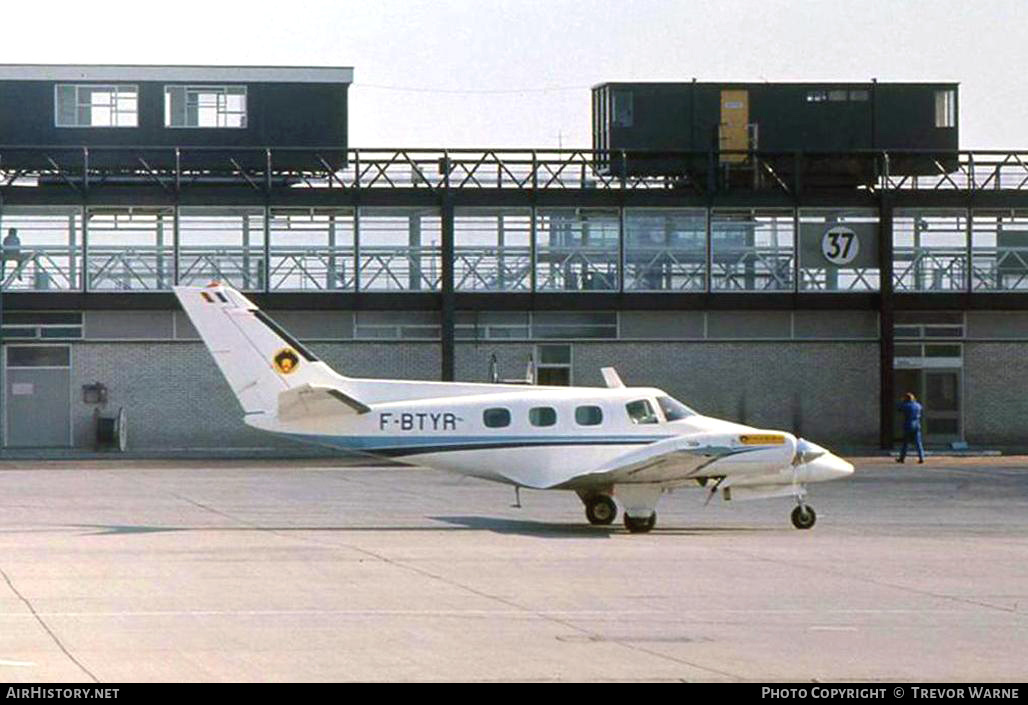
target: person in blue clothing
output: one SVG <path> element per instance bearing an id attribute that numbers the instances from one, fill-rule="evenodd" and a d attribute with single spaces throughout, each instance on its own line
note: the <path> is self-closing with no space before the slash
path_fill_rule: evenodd
<path id="1" fill-rule="evenodd" d="M 923 413 L 923 406 L 917 402 L 914 394 L 908 392 L 898 408 L 904 416 L 903 431 L 904 435 L 902 448 L 897 463 L 904 463 L 910 441 L 914 443 L 918 453 L 919 463 L 924 464 L 924 452 L 921 429 L 921 421 Z"/>

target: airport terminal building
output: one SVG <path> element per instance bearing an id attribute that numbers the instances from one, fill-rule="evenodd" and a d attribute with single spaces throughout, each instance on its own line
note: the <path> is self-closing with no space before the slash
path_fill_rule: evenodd
<path id="1" fill-rule="evenodd" d="M 813 440 L 848 448 L 890 447 L 898 433 L 895 406 L 901 393 L 911 390 L 925 402 L 927 443 L 997 447 L 1024 446 L 1028 393 L 1028 153 L 959 151 L 956 84 L 604 84 L 593 89 L 593 146 L 582 150 L 427 150 L 351 148 L 347 138 L 348 67 L 0 66 L 0 231 L 2 237 L 3 453 L 65 454 L 114 445 L 139 453 L 305 452 L 303 448 L 249 429 L 231 392 L 177 303 L 171 287 L 221 281 L 238 288 L 340 373 L 352 376 L 479 381 L 527 378 L 539 384 L 601 385 L 600 367 L 615 366 L 627 383 L 660 387 L 703 413 L 793 432 Z"/>

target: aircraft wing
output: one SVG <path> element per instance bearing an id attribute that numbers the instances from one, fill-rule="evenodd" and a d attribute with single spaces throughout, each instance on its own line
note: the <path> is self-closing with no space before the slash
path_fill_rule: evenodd
<path id="1" fill-rule="evenodd" d="M 733 474 L 747 474 L 757 470 L 766 471 L 768 463 L 787 465 L 795 451 L 795 442 L 783 434 L 773 434 L 776 442 L 771 446 L 751 441 L 767 437 L 758 434 L 742 435 L 718 433 L 677 436 L 652 443 L 619 456 L 597 469 L 571 478 L 560 486 L 569 489 L 583 489 L 614 484 L 645 483 L 671 485 L 695 479 Z"/>
<path id="2" fill-rule="evenodd" d="M 349 415 L 367 413 L 370 408 L 335 388 L 321 385 L 305 384 L 280 393 L 278 397 L 278 420 L 283 421 L 291 421 L 312 416 Z"/>

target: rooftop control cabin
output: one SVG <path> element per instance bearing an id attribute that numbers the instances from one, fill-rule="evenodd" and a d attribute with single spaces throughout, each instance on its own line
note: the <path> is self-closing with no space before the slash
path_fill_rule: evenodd
<path id="1" fill-rule="evenodd" d="M 593 149 L 611 153 L 599 166 L 606 173 L 640 176 L 694 174 L 709 171 L 711 154 L 717 166 L 741 167 L 753 163 L 743 152 L 791 155 L 773 167 L 780 175 L 790 174 L 792 154 L 821 155 L 819 168 L 810 172 L 824 185 L 869 183 L 876 177 L 870 157 L 860 160 L 859 152 L 886 151 L 952 152 L 959 148 L 958 84 L 950 83 L 604 83 L 593 88 Z M 907 158 L 897 155 L 890 164 L 893 174 L 934 174 L 938 163 L 952 158 L 921 154 Z"/>
<path id="2" fill-rule="evenodd" d="M 146 66 L 135 65 L 0 65 L 0 146 L 41 146 L 150 148 L 146 162 L 154 167 L 173 161 L 174 147 L 212 148 L 206 157 L 191 153 L 192 167 L 216 169 L 227 161 L 226 154 L 214 148 L 324 148 L 324 158 L 339 164 L 345 163 L 347 143 L 347 90 L 354 77 L 352 67 Z M 138 155 L 112 149 L 96 149 L 90 165 L 139 167 Z M 4 165 L 33 168 L 38 155 L 8 153 Z"/>

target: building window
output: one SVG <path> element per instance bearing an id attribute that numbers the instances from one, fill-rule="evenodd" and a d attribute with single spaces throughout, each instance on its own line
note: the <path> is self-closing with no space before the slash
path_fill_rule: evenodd
<path id="1" fill-rule="evenodd" d="M 602 424 L 603 418 L 602 408 L 595 406 L 581 406 L 576 408 L 575 414 L 576 424 L 583 426 L 596 426 Z"/>
<path id="2" fill-rule="evenodd" d="M 489 428 L 501 428 L 509 426 L 511 422 L 511 414 L 509 410 L 504 408 L 492 408 L 486 409 L 483 413 L 483 421 L 485 426 Z"/>
<path id="3" fill-rule="evenodd" d="M 557 413 L 555 409 L 551 407 L 536 407 L 529 410 L 529 419 L 532 426 L 541 427 L 546 427 L 555 426 L 557 419 Z"/>
<path id="4" fill-rule="evenodd" d="M 90 85 L 56 84 L 55 89 L 55 126 L 60 127 L 138 127 L 138 87 L 131 85 Z"/>
<path id="5" fill-rule="evenodd" d="M 539 386 L 571 386 L 572 360 L 571 345 L 537 345 L 536 350 L 536 381 Z"/>
<path id="6" fill-rule="evenodd" d="M 829 101 L 834 102 L 843 102 L 847 101 L 848 93 L 846 90 L 831 90 L 828 94 Z"/>
<path id="7" fill-rule="evenodd" d="M 165 127 L 200 128 L 247 128 L 247 91 L 245 86 L 165 86 Z"/>
<path id="8" fill-rule="evenodd" d="M 828 99 L 828 95 L 827 91 L 821 90 L 815 90 L 813 91 L 809 91 L 806 96 L 806 101 L 809 103 L 817 103 L 826 102 Z"/>
<path id="9" fill-rule="evenodd" d="M 440 340 L 441 330 L 438 312 L 428 311 L 394 311 L 357 311 L 355 317 L 355 338 L 367 340 Z"/>
<path id="10" fill-rule="evenodd" d="M 935 92 L 935 124 L 937 128 L 952 128 L 956 126 L 956 98 L 955 91 L 951 89 Z"/>
<path id="11" fill-rule="evenodd" d="M 617 339 L 617 313 L 613 311 L 579 312 L 537 311 L 532 314 L 532 334 L 534 338 L 543 340 L 554 339 Z"/>
<path id="12" fill-rule="evenodd" d="M 33 339 L 79 339 L 83 337 L 83 317 L 81 312 L 56 313 L 52 312 L 5 312 L 3 316 L 2 336 L 6 338 Z"/>
<path id="13" fill-rule="evenodd" d="M 480 340 L 525 340 L 530 338 L 529 314 L 525 312 L 485 311 L 460 311 L 456 313 L 455 326 L 455 336 L 457 340 L 475 341 Z"/>
<path id="14" fill-rule="evenodd" d="M 857 89 L 855 90 L 851 90 L 849 96 L 850 101 L 859 102 L 865 102 L 869 100 L 869 91 L 865 89 Z"/>
<path id="15" fill-rule="evenodd" d="M 6 363 L 8 368 L 37 368 L 41 367 L 56 368 L 65 368 L 70 367 L 70 348 L 66 346 L 12 346 L 6 348 L 7 354 Z"/>

